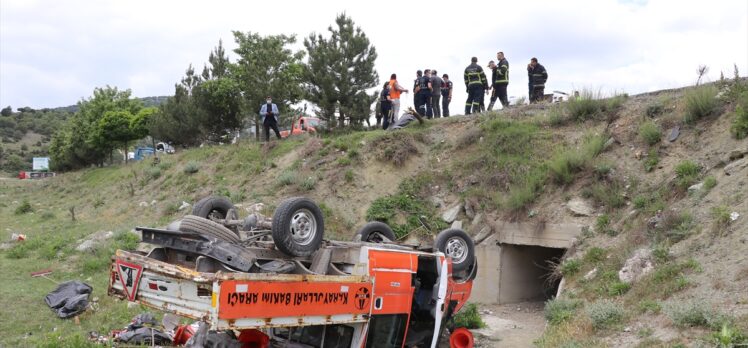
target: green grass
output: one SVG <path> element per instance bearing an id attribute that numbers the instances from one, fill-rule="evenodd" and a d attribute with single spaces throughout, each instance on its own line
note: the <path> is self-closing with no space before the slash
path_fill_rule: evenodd
<path id="1" fill-rule="evenodd" d="M 716 229 L 721 231 L 725 229 L 729 225 L 731 221 L 730 212 L 729 207 L 721 205 L 719 206 L 715 206 L 710 209 L 710 214 L 713 220 Z"/>
<path id="2" fill-rule="evenodd" d="M 685 108 L 684 123 L 693 123 L 702 118 L 715 114 L 720 106 L 719 102 L 715 97 L 718 92 L 717 88 L 713 85 L 704 85 L 687 90 L 684 97 L 685 101 Z"/>
<path id="3" fill-rule="evenodd" d="M 647 172 L 652 172 L 655 168 L 656 170 L 658 163 L 659 165 L 659 154 L 656 148 L 650 148 L 645 159 L 643 163 L 644 169 Z"/>
<path id="4" fill-rule="evenodd" d="M 33 212 L 33 208 L 28 200 L 24 200 L 17 206 L 14 212 L 16 215 L 20 215 L 29 213 Z"/>
<path id="5" fill-rule="evenodd" d="M 593 247 L 588 250 L 587 251 L 584 256 L 584 260 L 585 262 L 594 263 L 600 262 L 604 260 L 606 256 L 607 252 L 603 249 L 598 247 Z"/>
<path id="6" fill-rule="evenodd" d="M 730 129 L 732 136 L 736 139 L 742 139 L 748 137 L 748 92 L 743 92 L 738 99 L 737 104 L 735 111 L 735 117 L 732 124 Z"/>
<path id="7" fill-rule="evenodd" d="M 483 321 L 479 312 L 476 304 L 472 303 L 467 303 L 454 317 L 454 327 L 458 328 L 463 327 L 469 329 L 480 329 L 486 327 L 486 325 Z"/>
<path id="8" fill-rule="evenodd" d="M 569 320 L 574 317 L 575 314 L 582 303 L 578 300 L 562 299 L 555 299 L 545 302 L 544 313 L 545 319 L 552 325 L 557 325 Z"/>
<path id="9" fill-rule="evenodd" d="M 648 120 L 642 123 L 639 128 L 639 136 L 643 142 L 650 146 L 657 144 L 660 140 L 662 136 L 662 133 L 659 126 L 653 122 Z"/>
<path id="10" fill-rule="evenodd" d="M 614 327 L 623 323 L 626 314 L 621 304 L 608 300 L 601 300 L 588 304 L 585 309 L 586 314 L 587 314 L 592 322 L 592 326 L 597 330 L 600 330 Z"/>
<path id="11" fill-rule="evenodd" d="M 685 160 L 676 165 L 675 169 L 676 179 L 676 186 L 682 190 L 686 189 L 692 185 L 698 180 L 700 173 L 701 167 L 693 161 Z"/>
<path id="12" fill-rule="evenodd" d="M 199 172 L 200 167 L 198 163 L 194 161 L 191 161 L 184 165 L 183 172 L 186 174 L 190 175 Z"/>
<path id="13" fill-rule="evenodd" d="M 578 273 L 581 269 L 582 264 L 579 259 L 568 259 L 563 261 L 559 267 L 561 274 L 565 277 L 569 277 L 574 275 Z"/>

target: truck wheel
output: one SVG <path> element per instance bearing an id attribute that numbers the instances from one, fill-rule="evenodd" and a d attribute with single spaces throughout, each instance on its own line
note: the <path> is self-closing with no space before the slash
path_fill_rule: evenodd
<path id="1" fill-rule="evenodd" d="M 442 252 L 448 257 L 452 259 L 453 273 L 463 271 L 473 264 L 474 258 L 474 243 L 472 239 L 467 233 L 460 229 L 455 229 L 452 228 L 441 231 L 436 237 L 434 245 L 434 249 Z"/>
<path id="2" fill-rule="evenodd" d="M 241 241 L 238 235 L 232 231 L 220 224 L 202 217 L 188 215 L 183 218 L 179 224 L 179 230 L 183 232 L 191 232 L 209 236 L 215 238 L 234 243 L 238 243 Z"/>
<path id="3" fill-rule="evenodd" d="M 323 215 L 319 208 L 312 200 L 302 197 L 294 197 L 283 201 L 274 212 L 271 229 L 273 240 L 277 248 L 288 255 L 295 256 L 308 256 L 315 252 L 319 247 L 323 239 L 324 227 Z"/>
<path id="4" fill-rule="evenodd" d="M 396 239 L 395 234 L 389 226 L 385 223 L 377 221 L 373 221 L 365 224 L 362 228 L 357 231 L 355 236 L 360 236 L 360 240 L 365 242 L 376 243 L 381 243 L 385 242 L 384 237 L 390 241 L 395 241 Z"/>
<path id="5" fill-rule="evenodd" d="M 208 219 L 226 219 L 229 212 L 232 208 L 235 212 L 235 208 L 231 201 L 226 197 L 220 196 L 209 196 L 200 200 L 193 206 L 192 215 Z"/>

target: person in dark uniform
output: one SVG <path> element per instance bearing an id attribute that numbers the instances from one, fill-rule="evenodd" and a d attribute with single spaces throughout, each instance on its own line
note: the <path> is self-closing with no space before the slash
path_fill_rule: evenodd
<path id="1" fill-rule="evenodd" d="M 386 130 L 390 124 L 392 119 L 392 103 L 390 99 L 390 83 L 388 80 L 384 85 L 382 90 L 380 93 L 380 97 L 381 117 L 383 118 L 382 129 Z M 376 124 L 379 125 L 379 123 Z"/>
<path id="2" fill-rule="evenodd" d="M 417 76 L 415 80 L 414 81 L 413 89 L 414 93 L 414 106 L 416 105 L 418 98 L 417 94 L 415 91 L 418 86 L 420 78 L 423 76 L 423 72 L 421 70 L 417 70 Z"/>
<path id="3" fill-rule="evenodd" d="M 468 96 L 465 106 L 465 115 L 470 114 L 471 112 L 479 112 L 484 98 L 484 93 L 488 87 L 487 80 L 484 71 L 477 63 L 477 57 L 472 57 L 470 65 L 465 69 L 464 76 L 464 80 Z"/>
<path id="4" fill-rule="evenodd" d="M 544 93 L 544 89 L 548 76 L 547 72 L 543 65 L 539 64 L 537 58 L 533 57 L 528 67 L 528 74 L 530 78 L 532 85 L 532 91 L 530 97 L 530 103 L 535 103 L 543 100 Z"/>
<path id="5" fill-rule="evenodd" d="M 270 95 L 266 99 L 266 103 L 262 105 L 259 114 L 260 114 L 263 125 L 265 137 L 265 141 L 268 142 L 270 136 L 269 132 L 271 128 L 275 133 L 278 139 L 282 139 L 277 125 L 279 112 L 277 105 L 273 103 Z"/>
<path id="6" fill-rule="evenodd" d="M 442 78 L 443 82 L 441 89 L 442 97 L 442 114 L 445 118 L 449 116 L 449 105 L 451 101 L 452 97 L 453 83 L 449 79 L 448 74 L 443 74 Z"/>
<path id="7" fill-rule="evenodd" d="M 416 92 L 416 104 L 415 102 L 416 111 L 420 114 L 425 114 L 428 119 L 432 118 L 432 112 L 430 103 L 430 99 L 432 94 L 432 85 L 431 81 L 430 70 L 426 69 L 423 76 L 418 79 L 417 85 L 415 90 Z"/>
<path id="8" fill-rule="evenodd" d="M 508 62 L 504 57 L 503 51 L 497 53 L 498 64 L 494 64 L 488 63 L 492 70 L 492 84 L 491 86 L 492 92 L 488 110 L 491 110 L 497 98 L 504 108 L 508 107 L 507 89 L 508 83 L 508 72 L 509 66 Z"/>

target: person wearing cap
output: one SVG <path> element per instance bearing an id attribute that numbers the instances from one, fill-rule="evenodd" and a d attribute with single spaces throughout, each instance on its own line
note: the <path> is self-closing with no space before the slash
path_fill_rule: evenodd
<path id="1" fill-rule="evenodd" d="M 443 74 L 442 79 L 443 83 L 441 87 L 442 101 L 442 116 L 446 117 L 450 116 L 449 109 L 449 105 L 451 101 L 452 97 L 453 83 L 449 79 L 448 74 Z"/>
<path id="2" fill-rule="evenodd" d="M 440 102 L 441 92 L 441 88 L 443 84 L 443 80 L 438 75 L 436 70 L 431 71 L 432 78 L 431 76 L 432 92 L 431 100 L 433 115 L 435 119 L 442 116 L 441 106 Z"/>
<path id="3" fill-rule="evenodd" d="M 268 142 L 270 137 L 269 132 L 271 128 L 275 133 L 278 139 L 282 139 L 278 127 L 278 118 L 279 112 L 278 108 L 276 104 L 272 103 L 272 97 L 268 96 L 266 99 L 266 103 L 262 105 L 259 113 L 261 117 L 262 122 L 265 136 L 265 141 Z"/>
<path id="4" fill-rule="evenodd" d="M 538 63 L 537 58 L 533 57 L 528 65 L 528 73 L 532 86 L 532 90 L 530 96 L 530 103 L 534 103 L 542 101 L 544 94 L 544 90 L 545 84 L 548 78 L 548 74 L 544 66 Z"/>
<path id="5" fill-rule="evenodd" d="M 492 87 L 491 85 L 492 92 L 490 102 L 488 108 L 489 112 L 491 110 L 496 100 L 499 99 L 503 107 L 504 108 L 508 107 L 507 89 L 508 83 L 508 69 L 509 67 L 508 62 L 504 57 L 503 52 L 497 52 L 498 65 L 493 61 L 489 62 L 489 66 L 492 70 Z"/>
<path id="6" fill-rule="evenodd" d="M 400 111 L 400 97 L 401 93 L 409 93 L 409 89 L 405 89 L 397 82 L 397 75 L 393 73 L 391 76 L 389 83 L 390 98 L 389 99 L 391 103 L 392 122 L 396 122 Z"/>
<path id="7" fill-rule="evenodd" d="M 484 94 L 488 87 L 487 80 L 484 72 L 480 65 L 477 64 L 477 57 L 471 57 L 471 64 L 464 70 L 464 80 L 468 97 L 465 106 L 465 115 L 470 114 L 471 112 L 477 112 L 481 111 L 481 104 L 483 104 Z"/>

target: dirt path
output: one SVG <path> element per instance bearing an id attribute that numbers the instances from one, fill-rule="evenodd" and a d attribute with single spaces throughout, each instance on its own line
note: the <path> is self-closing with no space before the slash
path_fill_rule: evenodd
<path id="1" fill-rule="evenodd" d="M 476 347 L 509 347 L 514 348 L 533 347 L 533 341 L 540 337 L 545 327 L 545 321 L 543 317 L 543 302 L 524 302 L 524 303 L 500 305 L 483 305 L 479 307 L 483 320 L 487 324 L 486 328 L 478 330 L 472 330 L 476 340 Z"/>

